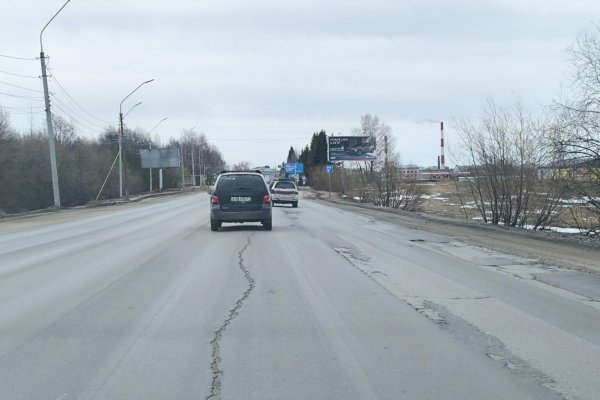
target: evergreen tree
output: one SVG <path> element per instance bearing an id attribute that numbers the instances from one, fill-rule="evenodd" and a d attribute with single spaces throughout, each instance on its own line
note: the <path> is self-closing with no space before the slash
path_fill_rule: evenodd
<path id="1" fill-rule="evenodd" d="M 298 158 L 295 151 L 293 147 L 290 147 L 288 154 L 286 163 L 296 163 L 298 162 Z"/>
<path id="2" fill-rule="evenodd" d="M 302 150 L 298 159 L 299 162 L 302 163 L 307 167 L 309 166 L 310 150 L 309 146 L 307 144 Z"/>
<path id="3" fill-rule="evenodd" d="M 309 161 L 309 165 L 312 167 L 327 164 L 327 133 L 322 129 L 319 133 L 314 133 L 311 140 Z"/>

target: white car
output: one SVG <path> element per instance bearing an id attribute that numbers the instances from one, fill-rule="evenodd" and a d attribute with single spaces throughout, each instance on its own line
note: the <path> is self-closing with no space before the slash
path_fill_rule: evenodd
<path id="1" fill-rule="evenodd" d="M 273 204 L 278 203 L 287 203 L 291 204 L 294 208 L 298 206 L 299 193 L 295 183 L 291 180 L 278 180 L 273 182 L 271 186 L 271 197 Z"/>

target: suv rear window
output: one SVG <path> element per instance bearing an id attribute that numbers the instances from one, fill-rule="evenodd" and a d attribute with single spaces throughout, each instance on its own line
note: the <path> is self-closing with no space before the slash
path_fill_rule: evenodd
<path id="1" fill-rule="evenodd" d="M 264 181 L 261 176 L 255 175 L 244 174 L 242 175 L 227 175 L 220 177 L 215 191 L 223 192 L 238 191 L 263 191 L 266 189 Z"/>
<path id="2" fill-rule="evenodd" d="M 275 188 L 280 189 L 296 189 L 294 183 L 290 182 L 278 182 L 275 184 Z"/>

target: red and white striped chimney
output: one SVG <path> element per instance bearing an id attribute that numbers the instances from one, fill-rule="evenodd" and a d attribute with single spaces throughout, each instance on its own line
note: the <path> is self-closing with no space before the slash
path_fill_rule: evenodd
<path id="1" fill-rule="evenodd" d="M 441 169 L 445 169 L 445 164 L 444 145 L 444 127 L 443 122 L 440 123 L 441 129 L 441 146 L 440 163 L 439 161 L 440 167 Z"/>

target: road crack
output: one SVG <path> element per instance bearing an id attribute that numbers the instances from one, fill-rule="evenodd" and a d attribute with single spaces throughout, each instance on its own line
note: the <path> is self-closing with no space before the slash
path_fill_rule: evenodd
<path id="1" fill-rule="evenodd" d="M 501 340 L 483 331 L 466 320 L 454 314 L 444 306 L 427 299 L 406 301 L 411 307 L 438 325 L 442 329 L 477 351 L 478 353 L 483 354 L 495 362 L 506 368 L 513 374 L 524 380 L 529 380 L 544 390 L 544 399 L 550 399 L 561 400 L 572 399 L 558 383 L 541 371 L 532 366 L 524 359 L 511 352 Z M 486 297 L 470 299 L 475 300 L 487 299 Z"/>
<path id="2" fill-rule="evenodd" d="M 213 399 L 221 399 L 221 390 L 223 371 L 220 365 L 222 360 L 220 354 L 221 347 L 220 342 L 227 328 L 239 313 L 245 301 L 251 294 L 255 287 L 255 280 L 244 263 L 244 253 L 250 245 L 252 235 L 250 235 L 245 245 L 238 253 L 238 265 L 248 283 L 248 287 L 237 301 L 232 309 L 230 309 L 228 317 L 214 334 L 211 344 L 212 348 L 212 355 L 211 370 L 213 375 L 210 394 L 206 398 L 206 400 Z"/>

